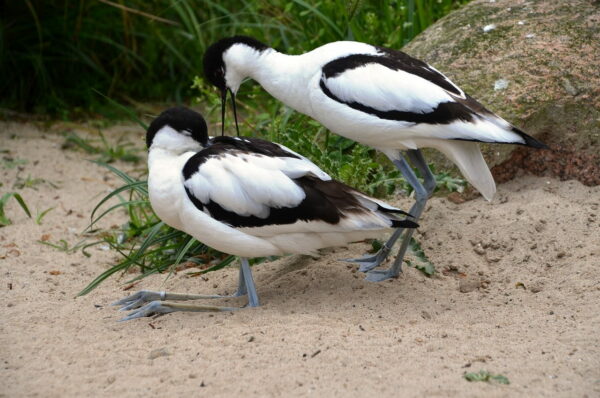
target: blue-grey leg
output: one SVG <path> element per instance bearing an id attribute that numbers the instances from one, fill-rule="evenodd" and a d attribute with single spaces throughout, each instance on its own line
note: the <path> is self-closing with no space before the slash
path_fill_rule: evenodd
<path id="1" fill-rule="evenodd" d="M 248 307 L 256 307 L 260 305 L 255 285 L 253 279 L 252 274 L 247 258 L 240 258 L 241 264 L 241 268 L 245 285 L 247 291 L 248 299 Z"/>
<path id="2" fill-rule="evenodd" d="M 156 314 L 167 313 L 178 311 L 209 312 L 233 311 L 241 308 L 235 307 L 226 307 L 186 304 L 171 302 L 165 300 L 174 300 L 178 301 L 206 299 L 231 298 L 239 297 L 247 294 L 249 299 L 249 306 L 258 306 L 259 304 L 255 286 L 247 260 L 243 258 L 240 265 L 238 287 L 237 291 L 232 295 L 225 296 L 221 295 L 205 295 L 148 291 L 144 290 L 138 292 L 114 303 L 111 305 L 122 305 L 119 311 L 136 310 L 119 321 L 125 321 L 137 318 L 149 316 Z"/>
<path id="3" fill-rule="evenodd" d="M 403 228 L 397 228 L 388 240 L 380 249 L 377 253 L 373 255 L 369 255 L 362 257 L 354 259 L 346 259 L 340 260 L 346 262 L 358 264 L 360 265 L 359 270 L 361 272 L 366 272 L 382 264 L 388 256 L 396 241 L 405 229 Z M 408 213 L 412 214 L 411 212 Z"/>
<path id="4" fill-rule="evenodd" d="M 376 254 L 355 259 L 346 259 L 342 261 L 360 264 L 359 272 L 367 272 L 379 266 L 385 261 L 394 245 L 404 230 L 403 228 L 398 228 Z M 434 190 L 436 184 L 435 177 L 430 170 L 425 161 L 421 151 L 417 149 L 407 151 L 407 156 L 414 165 L 420 172 L 424 179 L 423 185 L 427 193 L 427 197 L 430 197 Z M 415 213 L 418 206 L 416 202 L 410 209 L 409 214 L 415 216 L 415 221 L 419 220 Z M 405 177 L 410 182 L 409 178 L 400 170 Z M 397 161 L 390 159 L 395 163 Z M 411 186 L 415 187 L 411 182 Z M 411 173 L 414 174 L 411 168 Z"/>
<path id="5" fill-rule="evenodd" d="M 436 182 L 435 177 L 428 166 L 423 156 L 421 151 L 417 149 L 418 150 L 408 150 L 407 155 L 411 162 L 419 171 L 423 179 L 423 185 L 427 193 L 428 199 L 432 195 L 434 191 L 436 186 Z"/>
<path id="6" fill-rule="evenodd" d="M 435 178 L 429 169 L 420 151 L 418 150 L 407 151 L 407 155 L 419 170 L 424 178 L 424 184 L 421 183 L 404 157 L 400 156 L 400 159 L 393 161 L 396 166 L 409 183 L 414 188 L 416 202 L 411 208 L 410 213 L 417 222 L 425 207 L 427 200 L 435 188 Z M 390 268 L 386 270 L 372 270 L 367 273 L 367 280 L 375 282 L 397 277 L 401 269 L 401 265 L 412 236 L 414 229 L 408 229 L 405 233 L 397 256 L 394 262 Z"/>
<path id="7" fill-rule="evenodd" d="M 123 306 L 118 310 L 125 311 L 139 308 L 149 302 L 158 300 L 160 301 L 171 300 L 182 301 L 189 300 L 210 299 L 233 298 L 246 295 L 247 291 L 242 267 L 240 266 L 239 271 L 238 290 L 232 295 L 205 295 L 181 293 L 171 293 L 163 291 L 158 291 L 142 290 L 137 292 L 111 304 L 114 306 Z"/>

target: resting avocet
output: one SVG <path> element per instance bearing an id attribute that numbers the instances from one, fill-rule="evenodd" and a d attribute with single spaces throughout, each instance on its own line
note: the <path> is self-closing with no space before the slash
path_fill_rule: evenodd
<path id="1" fill-rule="evenodd" d="M 418 220 L 429 197 L 435 188 L 435 179 L 418 148 L 425 147 L 435 148 L 443 153 L 456 164 L 464 176 L 487 200 L 491 200 L 495 192 L 495 182 L 476 142 L 519 144 L 537 148 L 547 148 L 544 144 L 526 134 L 480 104 L 433 67 L 402 52 L 358 42 L 347 41 L 333 42 L 301 55 L 285 55 L 252 38 L 240 36 L 223 39 L 211 45 L 204 54 L 204 72 L 207 80 L 220 89 L 224 106 L 229 91 L 235 104 L 235 95 L 244 79 L 249 77 L 257 81 L 265 90 L 288 106 L 317 120 L 333 132 L 379 150 L 392 161 L 415 190 L 416 202 L 409 212 Z M 377 281 L 397 276 L 413 230 L 407 230 L 395 262 L 389 270 L 371 270 L 381 264 L 402 232 L 398 229 L 377 255 L 349 261 L 360 263 L 362 272 L 370 271 L 367 279 Z M 424 180 L 422 185 L 400 151 L 406 151 L 406 156 L 419 171 Z"/>
<path id="2" fill-rule="evenodd" d="M 321 248 L 344 245 L 351 242 L 377 236 L 394 228 L 416 228 L 417 223 L 400 217 L 408 213 L 375 199 L 332 179 L 308 159 L 279 144 L 255 138 L 221 136 L 213 138 L 208 137 L 206 123 L 200 114 L 184 107 L 175 107 L 165 111 L 152 122 L 147 132 L 149 178 L 148 187 L 151 205 L 162 221 L 174 228 L 184 231 L 212 248 L 241 257 L 240 279 L 237 293 L 233 297 L 248 294 L 249 306 L 258 306 L 259 302 L 247 258 L 299 253 L 312 253 Z M 163 300 L 190 300 L 221 297 L 146 291 L 141 291 L 114 303 L 123 306 L 123 310 L 138 309 L 123 320 L 159 313 L 178 311 L 219 311 L 236 309 L 229 307 L 201 306 L 176 303 Z"/>

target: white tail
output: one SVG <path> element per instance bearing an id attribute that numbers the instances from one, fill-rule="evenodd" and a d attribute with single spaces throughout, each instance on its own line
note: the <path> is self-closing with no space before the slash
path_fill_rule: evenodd
<path id="1" fill-rule="evenodd" d="M 457 165 L 463 175 L 488 201 L 492 200 L 496 190 L 494 179 L 481 153 L 478 143 L 469 141 L 449 140 L 445 140 L 438 145 L 432 146 L 443 153 Z"/>

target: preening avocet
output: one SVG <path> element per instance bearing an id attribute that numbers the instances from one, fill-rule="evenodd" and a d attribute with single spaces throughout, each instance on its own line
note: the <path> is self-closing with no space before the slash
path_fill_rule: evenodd
<path id="1" fill-rule="evenodd" d="M 200 241 L 220 251 L 240 256 L 241 262 L 238 290 L 232 297 L 248 294 L 249 306 L 258 306 L 259 302 L 247 258 L 298 253 L 313 253 L 320 248 L 344 245 L 349 242 L 377 236 L 393 228 L 415 228 L 418 224 L 402 217 L 406 212 L 364 194 L 332 179 L 309 160 L 281 145 L 260 139 L 222 136 L 209 139 L 205 121 L 199 113 L 183 107 L 167 109 L 152 122 L 147 132 L 149 178 L 148 183 L 150 202 L 157 215 L 167 224 L 191 235 Z M 123 310 L 136 309 L 126 320 L 158 313 L 178 311 L 222 311 L 236 308 L 182 304 L 163 300 L 190 300 L 221 297 L 146 291 L 141 291 L 116 302 Z"/>
<path id="2" fill-rule="evenodd" d="M 358 42 L 344 41 L 329 43 L 307 53 L 295 56 L 283 54 L 252 38 L 241 36 L 235 36 L 218 41 L 209 47 L 204 56 L 204 72 L 207 79 L 221 90 L 224 108 L 227 92 L 231 93 L 235 105 L 235 95 L 244 79 L 250 76 L 272 95 L 290 107 L 315 119 L 333 132 L 377 149 L 384 153 L 396 166 L 415 190 L 416 202 L 409 212 L 418 220 L 428 199 L 435 187 L 435 179 L 418 148 L 430 147 L 441 151 L 456 164 L 464 176 L 487 200 L 491 200 L 495 192 L 495 183 L 476 142 L 519 144 L 537 148 L 547 147 L 488 110 L 433 67 L 402 52 Z M 377 281 L 397 276 L 413 230 L 407 230 L 395 262 L 389 270 L 371 270 L 381 264 L 402 232 L 398 229 L 377 255 L 349 261 L 360 263 L 362 272 L 370 271 L 367 279 Z M 425 180 L 421 183 L 400 151 L 406 151 L 406 156 Z"/>

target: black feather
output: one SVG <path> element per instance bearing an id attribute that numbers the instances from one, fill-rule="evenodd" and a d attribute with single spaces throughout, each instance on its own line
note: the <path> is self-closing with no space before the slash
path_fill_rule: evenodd
<path id="1" fill-rule="evenodd" d="M 169 126 L 177 131 L 181 131 L 186 130 L 190 132 L 192 137 L 203 146 L 206 146 L 208 141 L 207 126 L 203 117 L 197 112 L 185 107 L 173 107 L 164 111 L 152 121 L 147 131 L 146 138 L 146 144 L 149 149 L 157 132 L 165 126 Z"/>
<path id="2" fill-rule="evenodd" d="M 545 144 L 539 141 L 517 128 L 513 126 L 512 131 L 517 134 L 521 136 L 525 141 L 525 144 L 521 144 L 523 145 L 535 148 L 542 149 L 549 149 L 549 147 Z"/>
<path id="3" fill-rule="evenodd" d="M 198 171 L 199 167 L 209 159 L 213 157 L 218 157 L 228 153 L 234 153 L 238 154 L 249 153 L 272 157 L 290 157 L 300 159 L 300 157 L 283 149 L 278 145 L 268 141 L 256 138 L 244 137 L 238 137 L 221 136 L 211 139 L 207 147 L 197 153 L 188 160 L 183 169 L 183 175 L 185 179 L 189 179 L 194 173 Z"/>
<path id="4" fill-rule="evenodd" d="M 320 81 L 320 86 L 324 94 L 336 101 L 359 111 L 367 113 L 382 119 L 415 123 L 440 124 L 448 124 L 458 120 L 465 121 L 469 121 L 473 120 L 473 112 L 461 104 L 456 102 L 447 102 L 439 103 L 431 112 L 423 113 L 394 110 L 384 111 L 353 101 L 352 102 L 344 101 L 333 94 L 328 88 L 323 80 Z"/>
<path id="5" fill-rule="evenodd" d="M 214 219 L 234 227 L 259 227 L 269 225 L 279 225 L 292 224 L 298 221 L 321 221 L 331 224 L 338 224 L 345 213 L 370 211 L 362 207 L 355 196 L 351 194 L 352 189 L 339 182 L 333 180 L 325 181 L 312 177 L 306 176 L 293 180 L 305 193 L 305 198 L 298 206 L 290 207 L 270 208 L 268 217 L 264 218 L 253 216 L 243 216 L 225 209 L 212 200 L 207 203 L 202 203 L 195 197 L 191 191 L 186 189 L 188 196 L 199 210 L 207 210 Z"/>
<path id="6" fill-rule="evenodd" d="M 410 220 L 404 219 L 406 220 L 392 220 L 392 227 L 395 228 L 418 228 L 419 224 Z"/>
<path id="7" fill-rule="evenodd" d="M 401 70 L 414 75 L 418 76 L 435 84 L 447 91 L 460 96 L 461 92 L 441 74 L 433 69 L 427 63 L 411 57 L 403 52 L 382 47 L 375 47 L 385 55 L 354 54 L 339 58 L 329 62 L 323 68 L 323 73 L 326 78 L 332 78 L 346 71 L 371 64 L 379 64 L 393 70 Z"/>
<path id="8" fill-rule="evenodd" d="M 245 36 L 235 36 L 222 39 L 212 44 L 205 52 L 203 59 L 204 74 L 207 80 L 222 91 L 226 90 L 225 73 L 225 65 L 223 59 L 223 53 L 235 44 L 244 44 L 260 52 L 268 48 L 268 46 L 253 38 Z"/>

